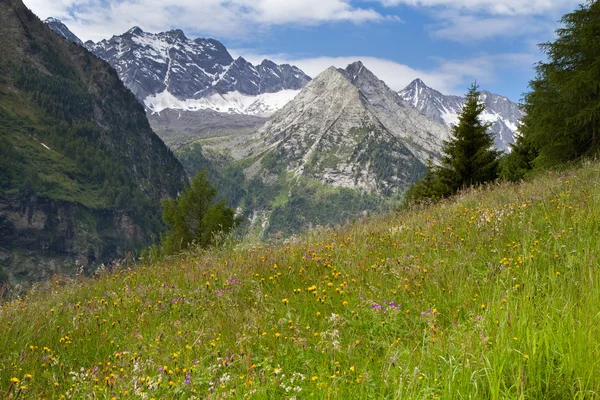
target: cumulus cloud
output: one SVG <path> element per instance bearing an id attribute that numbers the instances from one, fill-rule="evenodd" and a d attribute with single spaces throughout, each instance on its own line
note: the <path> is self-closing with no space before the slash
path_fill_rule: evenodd
<path id="1" fill-rule="evenodd" d="M 256 65 L 266 58 L 279 63 L 289 63 L 297 66 L 310 76 L 314 77 L 332 65 L 341 69 L 353 62 L 359 60 L 379 78 L 385 82 L 392 89 L 398 91 L 404 89 L 413 79 L 420 78 L 429 86 L 445 94 L 452 94 L 463 95 L 470 84 L 475 80 L 485 89 L 485 84 L 493 84 L 496 80 L 499 73 L 511 69 L 521 70 L 530 67 L 536 62 L 535 54 L 519 53 L 493 54 L 483 54 L 477 57 L 459 60 L 450 60 L 439 58 L 432 59 L 433 67 L 426 69 L 419 69 L 387 59 L 365 56 L 323 57 L 302 58 L 284 54 L 260 54 L 247 49 L 235 49 L 230 51 L 234 57 L 242 56 Z"/>
<path id="2" fill-rule="evenodd" d="M 26 5 L 42 19 L 52 15 L 64 21 L 74 33 L 84 39 L 99 40 L 124 31 L 136 25 L 147 31 L 158 31 L 176 28 L 192 31 L 200 30 L 206 34 L 222 37 L 233 37 L 240 38 L 247 34 L 278 25 L 292 25 L 307 26 L 344 21 L 355 23 L 376 22 L 386 20 L 400 20 L 394 16 L 385 16 L 371 8 L 359 7 L 352 4 L 350 0 L 203 0 L 133 0 L 129 1 L 107 0 L 25 0 Z M 178 26 L 172 25 L 175 20 Z"/>

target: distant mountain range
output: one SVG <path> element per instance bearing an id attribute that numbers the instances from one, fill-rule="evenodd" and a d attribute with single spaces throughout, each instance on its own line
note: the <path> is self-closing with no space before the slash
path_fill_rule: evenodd
<path id="1" fill-rule="evenodd" d="M 444 95 L 438 91 L 429 87 L 421 79 L 416 79 L 400 92 L 400 96 L 426 116 L 431 119 L 449 126 L 458 123 L 458 117 L 464 104 L 464 97 L 448 95 Z M 495 147 L 506 152 L 514 141 L 514 137 L 523 114 L 518 104 L 511 102 L 508 98 L 483 90 L 479 99 L 487 106 L 481 117 L 483 121 L 491 124 L 490 130 L 495 136 Z"/>
<path id="2" fill-rule="evenodd" d="M 117 71 L 124 83 L 151 112 L 159 112 L 165 109 L 174 109 L 192 111 L 209 109 L 220 112 L 267 116 L 287 103 L 311 79 L 297 67 L 286 64 L 278 65 L 268 59 L 255 67 L 241 56 L 234 60 L 223 44 L 213 39 L 188 39 L 180 29 L 155 34 L 142 31 L 139 27 L 134 27 L 123 34 L 95 43 L 88 41 L 84 44 L 57 18 L 48 18 L 45 22 L 57 34 L 70 41 L 84 46 L 94 54 L 110 63 Z"/>
<path id="3" fill-rule="evenodd" d="M 296 67 L 285 64 L 280 66 L 266 59 L 256 67 L 241 57 L 234 60 L 228 51 L 219 41 L 212 39 L 188 39 L 180 29 L 156 34 L 144 32 L 139 27 L 134 27 L 125 33 L 97 43 L 87 42 L 85 47 L 96 55 L 110 63 L 117 71 L 125 84 L 147 108 L 153 112 L 159 112 L 165 109 L 197 110 L 204 109 L 211 109 L 216 111 L 266 116 L 282 106 L 294 96 L 311 79 Z"/>
<path id="4" fill-rule="evenodd" d="M 375 209 L 383 209 L 394 204 L 411 184 L 421 177 L 427 160 L 439 160 L 444 139 L 449 138 L 451 125 L 457 121 L 465 100 L 461 97 L 443 95 L 417 79 L 400 92 L 393 91 L 359 61 L 342 69 L 330 67 L 312 80 L 298 68 L 288 65 L 279 65 L 267 60 L 255 67 L 242 58 L 234 60 L 223 45 L 214 39 L 187 39 L 181 30 L 152 34 L 135 27 L 124 34 L 98 43 L 86 42 L 85 47 L 114 66 L 124 82 L 145 106 L 152 128 L 171 146 L 189 174 L 193 175 L 202 169 L 207 169 L 222 195 L 248 217 L 252 224 L 268 234 L 290 234 L 307 225 L 338 223 Z M 517 105 L 504 97 L 482 91 L 482 99 L 487 107 L 483 120 L 492 123 L 498 149 L 508 150 L 522 115 Z M 49 26 L 66 39 L 77 42 L 65 27 L 52 20 Z"/>
<path id="5" fill-rule="evenodd" d="M 204 123 L 205 117 L 215 122 L 215 112 L 220 114 L 216 119 L 222 119 L 225 127 L 255 127 L 260 120 L 241 118 L 237 116 L 268 117 L 288 103 L 311 79 L 298 68 L 287 64 L 279 65 L 266 59 L 257 67 L 240 57 L 235 61 L 219 41 L 212 39 L 188 39 L 180 29 L 156 34 L 144 32 L 137 26 L 123 34 L 95 43 L 88 41 L 83 45 L 98 56 L 108 61 L 117 71 L 125 84 L 148 109 L 153 127 L 160 132 L 173 132 L 170 122 L 175 118 L 162 116 L 164 111 L 172 115 L 172 111 L 183 112 L 196 128 L 184 127 L 186 134 L 175 134 L 177 140 L 161 135 L 166 141 L 181 144 L 182 138 L 204 137 L 207 130 L 214 129 L 212 123 Z M 465 99 L 459 96 L 445 95 L 416 79 L 399 92 L 400 97 L 430 119 L 449 126 L 457 121 Z M 486 105 L 486 111 L 483 115 L 484 121 L 491 123 L 490 131 L 494 134 L 496 147 L 504 151 L 508 150 L 523 114 L 517 104 L 502 96 L 483 91 L 481 99 Z M 81 45 L 81 40 L 56 18 L 49 18 L 45 21 L 59 36 Z M 202 117 L 188 113 L 201 110 Z"/>

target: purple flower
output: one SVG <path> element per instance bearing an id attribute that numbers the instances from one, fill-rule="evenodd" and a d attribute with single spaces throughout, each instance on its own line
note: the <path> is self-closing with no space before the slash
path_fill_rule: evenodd
<path id="1" fill-rule="evenodd" d="M 190 372 L 186 373 L 185 380 L 185 384 L 189 384 L 187 385 L 191 384 L 191 378 L 189 373 Z"/>

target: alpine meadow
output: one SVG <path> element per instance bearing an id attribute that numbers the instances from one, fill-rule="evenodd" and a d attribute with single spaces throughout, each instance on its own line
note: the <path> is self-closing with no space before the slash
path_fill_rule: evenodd
<path id="1" fill-rule="evenodd" d="M 536 21 L 522 31 L 504 32 L 501 40 L 527 43 L 543 33 L 547 17 L 568 4 L 520 4 L 505 0 L 492 7 L 484 1 L 437 2 L 325 0 L 312 4 L 233 1 L 154 4 L 156 19 L 138 11 L 150 2 L 30 2 L 0 0 L 0 399 L 411 399 L 600 399 L 600 2 L 588 0 L 562 16 L 550 41 L 543 42 L 520 105 L 485 88 L 524 58 L 513 52 L 502 67 L 482 72 L 480 59 L 459 66 L 457 60 L 429 69 L 366 56 L 360 61 L 316 53 L 334 41 L 344 55 L 340 34 L 359 49 L 362 36 L 379 37 L 399 29 L 427 29 L 430 37 L 410 39 L 440 52 L 494 43 L 492 22 Z M 460 12 L 460 23 L 488 21 L 485 34 L 463 27 L 473 42 L 442 38 L 440 32 L 459 31 L 448 19 Z M 308 59 L 297 35 L 327 34 Z M 175 23 L 190 32 L 220 33 L 228 46 L 212 38 L 190 39 Z M 411 75 L 397 81 L 393 75 L 418 73 L 450 94 L 444 94 Z M 133 22 L 140 24 L 119 35 L 112 31 Z M 56 12 L 43 21 L 33 13 Z M 288 38 L 295 38 L 299 49 L 289 49 Z M 189 18 L 202 27 L 190 29 Z M 383 49 L 371 42 L 373 54 Z M 403 19 L 389 13 L 405 11 Z"/>

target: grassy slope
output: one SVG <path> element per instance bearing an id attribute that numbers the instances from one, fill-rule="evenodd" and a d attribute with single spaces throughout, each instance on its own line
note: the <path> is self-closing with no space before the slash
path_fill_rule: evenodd
<path id="1" fill-rule="evenodd" d="M 98 279 L 54 284 L 50 289 L 4 305 L 0 311 L 0 396 L 31 398 L 113 398 L 282 398 L 532 398 L 595 398 L 600 390 L 600 280 L 598 239 L 600 231 L 600 164 L 591 162 L 578 170 L 543 175 L 531 182 L 464 194 L 456 201 L 364 221 L 337 231 L 318 231 L 285 247 L 239 248 L 184 255 L 157 265 L 103 275 Z"/>

